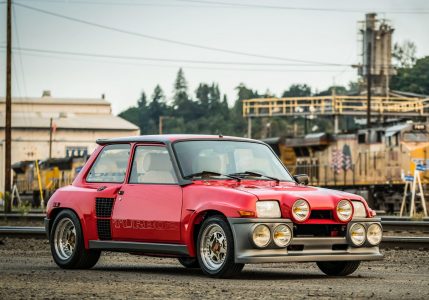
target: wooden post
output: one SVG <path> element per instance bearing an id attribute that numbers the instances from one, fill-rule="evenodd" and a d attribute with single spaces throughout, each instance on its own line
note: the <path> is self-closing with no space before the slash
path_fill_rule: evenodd
<path id="1" fill-rule="evenodd" d="M 12 39 L 11 17 L 12 17 L 12 0 L 7 0 L 7 25 L 6 23 L 7 31 L 6 62 L 6 97 L 5 132 L 5 175 L 4 197 L 5 201 L 4 212 L 11 212 L 12 206 L 10 194 L 11 192 L 11 116 L 11 108 L 12 104 L 11 95 L 11 72 Z"/>

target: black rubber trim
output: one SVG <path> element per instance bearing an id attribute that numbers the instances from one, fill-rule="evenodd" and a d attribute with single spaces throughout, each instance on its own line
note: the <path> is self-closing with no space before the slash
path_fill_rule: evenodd
<path id="1" fill-rule="evenodd" d="M 89 248 L 92 249 L 111 251 L 126 252 L 139 252 L 155 254 L 168 254 L 175 255 L 188 256 L 189 254 L 188 249 L 186 245 L 173 244 L 151 243 L 130 242 L 118 241 L 111 241 L 89 240 Z"/>

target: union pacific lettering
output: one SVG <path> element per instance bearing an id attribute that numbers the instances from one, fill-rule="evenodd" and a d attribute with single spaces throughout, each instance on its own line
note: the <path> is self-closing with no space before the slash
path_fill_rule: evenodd
<path id="1" fill-rule="evenodd" d="M 172 230 L 176 231 L 179 230 L 179 225 L 173 222 L 163 221 L 153 221 L 137 220 L 123 219 L 119 219 L 117 220 L 112 220 L 113 226 L 117 229 L 130 229 L 153 230 L 167 230 L 171 231 Z"/>

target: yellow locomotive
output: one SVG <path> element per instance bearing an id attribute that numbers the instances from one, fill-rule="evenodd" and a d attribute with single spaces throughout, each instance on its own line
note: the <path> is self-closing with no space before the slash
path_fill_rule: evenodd
<path id="1" fill-rule="evenodd" d="M 46 203 L 55 190 L 63 186 L 70 185 L 85 163 L 87 157 L 67 157 L 63 158 L 54 158 L 38 161 L 24 161 L 13 164 L 12 168 L 14 171 L 14 183 L 17 187 L 20 194 L 33 194 L 32 206 L 36 207 L 40 205 L 40 188 L 41 186 L 43 196 Z M 36 165 L 37 162 L 39 164 L 40 184 L 39 182 Z"/>
<path id="2" fill-rule="evenodd" d="M 372 207 L 389 212 L 399 211 L 402 199 L 404 184 L 404 177 L 413 173 L 417 165 L 426 166 L 426 171 L 421 172 L 421 179 L 428 192 L 429 178 L 429 129 L 427 124 L 415 123 L 404 123 L 392 126 L 364 129 L 352 134 L 338 134 L 314 133 L 299 137 L 286 137 L 265 139 L 264 141 L 270 145 L 293 174 L 308 174 L 311 184 L 345 190 L 359 193 L 366 198 Z"/>

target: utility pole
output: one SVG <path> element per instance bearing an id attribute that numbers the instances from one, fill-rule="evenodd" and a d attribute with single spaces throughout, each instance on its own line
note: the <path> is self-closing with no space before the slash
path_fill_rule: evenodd
<path id="1" fill-rule="evenodd" d="M 49 159 L 53 158 L 52 157 L 52 145 L 53 129 L 53 119 L 51 116 L 50 120 L 50 124 L 49 141 Z"/>
<path id="2" fill-rule="evenodd" d="M 12 14 L 12 0 L 7 0 L 7 35 L 6 58 L 6 99 L 5 103 L 6 107 L 5 134 L 5 167 L 4 194 L 5 204 L 4 208 L 5 212 L 11 212 L 12 205 L 11 200 L 11 144 L 11 107 L 12 103 L 11 98 L 11 66 L 12 44 L 12 24 L 11 20 Z"/>
<path id="3" fill-rule="evenodd" d="M 367 128 L 370 129 L 371 127 L 371 108 L 372 78 L 372 55 L 371 50 L 372 52 L 372 46 L 371 42 L 368 42 L 367 47 L 367 57 L 368 55 L 367 62 L 367 68 L 366 72 L 367 78 Z"/>

